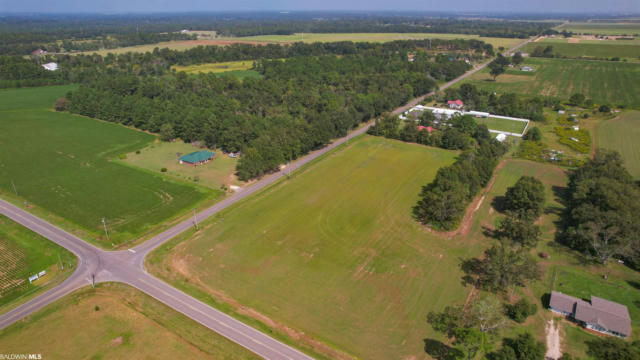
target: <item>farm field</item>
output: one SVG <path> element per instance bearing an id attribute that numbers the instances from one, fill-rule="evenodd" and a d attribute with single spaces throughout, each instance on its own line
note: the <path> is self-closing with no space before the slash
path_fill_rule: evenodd
<path id="1" fill-rule="evenodd" d="M 541 95 L 567 100 L 573 93 L 581 93 L 597 103 L 617 104 L 632 107 L 640 107 L 640 81 L 640 68 L 637 64 L 617 62 L 555 59 L 527 58 L 523 64 L 533 67 L 535 71 L 526 73 L 518 70 L 509 70 L 504 74 L 498 77 L 496 81 L 492 81 L 487 68 L 471 76 L 467 82 L 471 83 L 480 88 L 501 93 L 506 93 L 510 92 L 533 96 Z"/>
<path id="2" fill-rule="evenodd" d="M 637 22 L 633 23 L 620 23 L 616 22 L 612 23 L 598 22 L 573 22 L 562 26 L 559 30 L 567 30 L 575 33 L 597 35 L 640 35 L 640 23 Z"/>
<path id="3" fill-rule="evenodd" d="M 553 54 L 559 54 L 571 58 L 609 58 L 618 57 L 622 59 L 637 60 L 640 58 L 640 42 L 635 40 L 631 41 L 617 40 L 581 40 L 577 43 L 570 43 L 565 39 L 545 39 L 538 42 L 528 44 L 523 47 L 522 52 L 531 53 L 538 46 L 553 46 Z"/>
<path id="4" fill-rule="evenodd" d="M 63 248 L 14 222 L 8 218 L 0 215 L 0 264 L 2 264 L 2 271 L 0 271 L 0 313 L 15 305 L 21 303 L 35 295 L 60 283 L 73 272 L 76 262 L 75 256 Z M 27 279 L 31 276 L 39 273 L 46 270 L 45 275 L 32 283 Z"/>
<path id="5" fill-rule="evenodd" d="M 228 75 L 236 77 L 240 79 L 247 78 L 261 78 L 263 75 L 256 71 L 251 69 L 253 66 L 253 61 L 233 61 L 229 62 L 211 63 L 184 66 L 176 65 L 171 67 L 178 72 L 183 71 L 188 74 L 207 73 L 212 73 L 220 75 Z"/>
<path id="6" fill-rule="evenodd" d="M 192 320 L 169 308 L 135 289 L 122 284 L 109 283 L 97 285 L 96 289 L 84 288 L 76 291 L 39 311 L 22 321 L 14 324 L 0 331 L 0 347 L 5 353 L 24 354 L 41 354 L 43 359 L 112 359 L 129 358 L 148 359 L 258 359 L 253 354 Z"/>
<path id="7" fill-rule="evenodd" d="M 163 174 L 185 181 L 197 183 L 199 185 L 208 187 L 212 189 L 220 189 L 222 185 L 241 185 L 241 182 L 234 176 L 237 159 L 232 158 L 225 154 L 220 150 L 212 150 L 217 156 L 208 163 L 200 166 L 191 166 L 183 164 L 179 164 L 177 157 L 199 150 L 191 144 L 187 144 L 179 140 L 175 142 L 155 142 L 140 150 L 139 155 L 137 151 L 127 154 L 127 158 L 122 162 L 149 170 L 158 174 L 162 174 L 161 169 L 166 167 L 167 171 Z"/>
<path id="8" fill-rule="evenodd" d="M 398 40 L 430 39 L 476 39 L 484 41 L 491 44 L 496 48 L 501 47 L 509 48 L 525 40 L 522 39 L 510 38 L 481 37 L 477 35 L 459 34 L 421 33 L 303 33 L 305 34 L 298 33 L 290 35 L 263 35 L 233 38 L 226 38 L 248 41 L 285 43 L 296 42 L 303 42 L 307 43 L 320 42 L 335 42 L 342 41 L 365 42 L 386 42 Z"/>
<path id="9" fill-rule="evenodd" d="M 640 139 L 640 112 L 634 111 L 622 114 L 618 118 L 601 122 L 598 127 L 597 138 L 599 147 L 615 150 L 621 154 L 626 167 L 635 178 L 640 178 L 640 144 L 637 139 Z"/>
<path id="10" fill-rule="evenodd" d="M 64 86 L 5 90 L 0 91 L 0 192 L 3 197 L 20 204 L 28 200 L 27 209 L 72 231 L 79 228 L 78 235 L 103 247 L 111 247 L 133 240 L 164 221 L 174 218 L 182 211 L 190 208 L 206 199 L 221 196 L 221 192 L 176 181 L 116 163 L 112 159 L 145 146 L 154 141 L 155 136 L 129 129 L 119 125 L 50 110 L 55 99 L 64 95 L 72 87 Z M 104 237 L 102 217 L 105 217 L 110 239 Z"/>
<path id="11" fill-rule="evenodd" d="M 491 130 L 510 132 L 520 134 L 524 131 L 527 124 L 526 122 L 505 119 L 492 117 L 486 118 L 475 118 L 476 122 L 480 124 L 485 124 Z"/>
<path id="12" fill-rule="evenodd" d="M 432 331 L 424 320 L 428 311 L 439 309 L 449 304 L 463 302 L 469 291 L 460 284 L 459 258 L 479 253 L 478 244 L 462 239 L 447 239 L 430 233 L 411 218 L 411 211 L 421 187 L 432 179 L 439 168 L 454 162 L 454 152 L 374 137 L 366 136 L 355 140 L 302 172 L 294 173 L 292 179 L 274 186 L 205 222 L 198 233 L 189 232 L 153 253 L 146 267 L 183 290 L 199 294 L 206 301 L 211 296 L 233 307 L 242 305 L 240 315 L 268 325 L 269 331 L 289 333 L 288 328 L 305 333 L 300 338 L 303 347 L 309 347 L 311 337 L 335 349 L 366 359 L 424 356 L 422 339 Z M 329 358 L 344 357 L 331 352 Z"/>

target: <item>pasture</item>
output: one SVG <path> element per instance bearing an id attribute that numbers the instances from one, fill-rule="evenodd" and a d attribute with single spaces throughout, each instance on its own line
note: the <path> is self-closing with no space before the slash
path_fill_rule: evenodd
<path id="1" fill-rule="evenodd" d="M 525 122 L 506 119 L 493 117 L 486 118 L 474 118 L 476 122 L 480 124 L 484 124 L 491 130 L 503 131 L 508 132 L 520 134 L 526 129 L 527 123 Z"/>
<path id="2" fill-rule="evenodd" d="M 301 335 L 297 342 L 299 347 L 310 348 L 330 358 L 342 358 L 311 342 L 310 338 L 336 349 L 362 358 L 376 359 L 424 357 L 423 336 L 433 333 L 424 320 L 429 310 L 438 310 L 449 304 L 463 302 L 469 290 L 460 284 L 459 258 L 478 253 L 477 243 L 435 236 L 411 218 L 411 207 L 415 204 L 421 186 L 431 181 L 438 169 L 454 162 L 454 152 L 375 137 L 366 136 L 353 141 L 285 181 L 267 189 L 205 222 L 198 233 L 189 233 L 167 244 L 152 255 L 146 267 L 186 291 L 206 294 L 233 307 L 243 305 L 238 311 L 243 318 L 261 322 L 275 333 L 290 334 L 289 328 Z"/>
<path id="3" fill-rule="evenodd" d="M 114 162 L 114 158 L 143 147 L 154 141 L 155 136 L 114 124 L 65 113 L 58 113 L 50 110 L 54 100 L 64 95 L 71 88 L 67 86 L 0 90 L 0 192 L 3 197 L 20 204 L 27 200 L 27 209 L 70 230 L 92 242 L 104 247 L 111 247 L 133 240 L 206 199 L 221 195 L 223 193 L 176 181 Z M 111 239 L 106 239 L 101 220 L 104 216 Z"/>
<path id="4" fill-rule="evenodd" d="M 184 164 L 180 164 L 177 157 L 199 150 L 191 144 L 187 144 L 179 140 L 175 142 L 155 142 L 140 150 L 127 154 L 127 158 L 122 162 L 138 167 L 143 168 L 158 174 L 163 174 L 160 169 L 167 168 L 165 175 L 184 181 L 190 182 L 213 189 L 220 189 L 222 185 L 228 186 L 241 184 L 234 175 L 237 158 L 232 158 L 225 154 L 220 150 L 212 150 L 217 156 L 208 163 L 200 166 L 191 166 Z"/>
<path id="5" fill-rule="evenodd" d="M 258 359 L 255 355 L 190 319 L 160 303 L 135 289 L 122 284 L 108 283 L 98 285 L 96 289 L 84 288 L 76 291 L 39 311 L 22 321 L 0 330 L 0 347 L 5 353 L 24 354 L 42 354 L 42 359 L 110 359 L 129 358 L 150 359 Z"/>
<path id="6" fill-rule="evenodd" d="M 523 64 L 533 67 L 536 71 L 530 72 L 524 72 L 516 70 L 509 70 L 494 81 L 490 77 L 488 68 L 473 75 L 466 81 L 475 85 L 479 88 L 500 93 L 515 93 L 532 96 L 546 96 L 566 100 L 574 93 L 581 93 L 599 104 L 604 103 L 620 105 L 631 107 L 640 107 L 640 67 L 636 64 L 619 62 L 531 58 L 527 58 Z"/>
<path id="7" fill-rule="evenodd" d="M 640 139 L 640 112 L 634 111 L 625 113 L 614 119 L 602 121 L 598 126 L 597 133 L 597 141 L 599 147 L 618 151 L 621 155 L 624 161 L 626 167 L 635 178 L 640 178 L 640 144 L 637 139 Z"/>
<path id="8" fill-rule="evenodd" d="M 581 40 L 577 43 L 571 43 L 566 39 L 544 39 L 544 40 L 528 44 L 523 47 L 522 52 L 531 53 L 538 46 L 545 47 L 549 45 L 553 47 L 553 54 L 559 54 L 566 57 L 573 58 L 594 58 L 607 59 L 617 57 L 622 59 L 637 60 L 640 58 L 640 42 L 635 40 L 631 41 L 615 40 Z"/>
<path id="9" fill-rule="evenodd" d="M 212 73 L 220 75 L 227 75 L 236 77 L 242 79 L 247 77 L 254 78 L 259 78 L 263 76 L 256 71 L 250 69 L 253 67 L 253 61 L 247 61 L 236 61 L 213 63 L 209 63 L 194 65 L 183 66 L 177 65 L 172 66 L 172 70 L 178 71 L 183 71 L 189 74 L 208 73 Z"/>
<path id="10" fill-rule="evenodd" d="M 2 271 L 0 271 L 0 309 L 5 310 L 7 305 L 13 305 L 24 301 L 32 296 L 58 284 L 71 274 L 76 262 L 75 256 L 61 247 L 5 217 L 0 214 L 0 264 L 2 264 Z M 32 283 L 28 282 L 29 277 L 44 270 L 47 274 Z"/>
<path id="11" fill-rule="evenodd" d="M 601 35 L 640 35 L 640 22 L 634 22 L 624 23 L 622 22 L 572 22 L 562 26 L 559 30 L 565 30 L 580 34 Z"/>

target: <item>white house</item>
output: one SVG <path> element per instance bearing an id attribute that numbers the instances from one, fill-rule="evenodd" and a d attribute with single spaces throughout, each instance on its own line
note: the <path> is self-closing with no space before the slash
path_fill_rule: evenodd
<path id="1" fill-rule="evenodd" d="M 51 63 L 42 64 L 42 66 L 45 70 L 52 71 L 56 71 L 58 68 L 58 64 L 54 62 L 49 62 Z"/>

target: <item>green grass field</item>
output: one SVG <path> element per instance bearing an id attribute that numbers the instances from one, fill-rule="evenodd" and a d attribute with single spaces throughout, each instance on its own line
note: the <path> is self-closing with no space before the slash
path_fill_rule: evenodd
<path id="1" fill-rule="evenodd" d="M 213 73 L 219 75 L 233 76 L 241 79 L 249 77 L 250 78 L 259 78 L 263 76 L 256 71 L 252 70 L 253 65 L 253 61 L 232 61 L 230 62 L 211 63 L 183 66 L 175 65 L 171 68 L 177 71 L 183 71 L 188 74 L 209 73 Z"/>
<path id="2" fill-rule="evenodd" d="M 562 26 L 560 30 L 567 30 L 575 33 L 597 35 L 640 35 L 640 23 L 637 22 L 633 23 L 623 23 L 617 22 L 613 23 L 599 22 L 573 22 Z"/>
<path id="3" fill-rule="evenodd" d="M 4 90 L 0 92 L 0 190 L 3 196 L 21 204 L 24 199 L 28 201 L 27 207 L 43 217 L 53 213 L 67 229 L 82 228 L 88 240 L 107 247 L 132 240 L 207 198 L 221 195 L 223 193 L 171 180 L 148 172 L 121 165 L 111 160 L 118 156 L 143 147 L 155 140 L 154 136 L 118 125 L 64 113 L 57 113 L 50 110 L 55 99 L 65 94 L 71 88 L 67 86 Z M 101 217 L 105 217 L 110 234 L 110 242 L 104 236 Z"/>
<path id="4" fill-rule="evenodd" d="M 269 325 L 263 315 L 276 323 L 269 326 L 276 333 L 286 326 L 297 330 L 334 348 L 366 359 L 424 357 L 422 338 L 434 334 L 425 321 L 426 314 L 450 304 L 464 302 L 468 292 L 460 283 L 459 258 L 477 254 L 480 250 L 476 244 L 459 239 L 448 239 L 432 234 L 411 218 L 411 211 L 421 187 L 432 179 L 439 168 L 453 162 L 455 153 L 425 146 L 366 136 L 353 141 L 289 180 L 272 187 L 207 221 L 197 234 L 190 233 L 166 245 L 152 256 L 147 267 L 187 291 L 197 288 L 224 302 L 238 302 L 262 315 L 255 318 Z M 239 311 L 249 317 L 256 315 L 245 308 Z"/>
<path id="5" fill-rule="evenodd" d="M 485 124 L 491 130 L 510 132 L 520 134 L 524 131 L 527 123 L 523 122 L 499 118 L 489 117 L 487 118 L 475 118 L 476 122 L 480 124 Z"/>
<path id="6" fill-rule="evenodd" d="M 640 137 L 640 112 L 635 111 L 622 114 L 619 118 L 601 122 L 598 127 L 597 134 L 598 146 L 604 148 L 615 150 L 619 152 L 624 160 L 626 167 L 635 178 L 640 178 L 640 144 L 638 140 Z"/>
<path id="7" fill-rule="evenodd" d="M 147 359 L 259 359 L 255 355 L 192 320 L 160 303 L 135 289 L 122 284 L 108 283 L 98 285 L 96 289 L 84 288 L 73 293 L 35 313 L 27 318 L 0 331 L 0 348 L 4 353 L 15 354 L 41 354 L 42 359 L 120 359 L 124 358 Z"/>
<path id="8" fill-rule="evenodd" d="M 530 53 L 538 46 L 553 46 L 553 54 L 559 54 L 571 58 L 609 58 L 618 57 L 622 59 L 638 60 L 640 57 L 640 41 L 606 40 L 582 40 L 578 43 L 568 43 L 566 39 L 546 39 L 541 41 L 525 45 L 522 50 L 523 52 Z"/>
<path id="9" fill-rule="evenodd" d="M 492 81 L 487 68 L 471 76 L 467 81 L 483 89 L 500 93 L 506 93 L 510 92 L 533 96 L 542 95 L 566 100 L 574 93 L 581 93 L 590 98 L 596 103 L 618 104 L 633 107 L 640 107 L 640 68 L 637 64 L 605 61 L 528 58 L 523 63 L 534 68 L 535 72 L 527 73 L 516 70 L 508 70 L 506 74 L 499 76 L 496 82 Z"/>
<path id="10" fill-rule="evenodd" d="M 124 162 L 135 166 L 147 169 L 161 175 L 161 168 L 167 168 L 166 175 L 185 181 L 192 182 L 214 189 L 219 189 L 223 185 L 227 186 L 232 185 L 241 185 L 234 174 L 237 160 L 226 155 L 219 150 L 213 150 L 216 156 L 213 160 L 208 163 L 201 166 L 190 166 L 183 164 L 179 164 L 177 154 L 185 154 L 199 150 L 192 145 L 180 141 L 174 142 L 155 142 L 140 150 L 140 153 L 132 152 L 128 154 Z"/>
<path id="11" fill-rule="evenodd" d="M 0 274 L 0 311 L 5 310 L 8 304 L 13 305 L 21 302 L 61 282 L 70 275 L 75 267 L 76 259 L 74 255 L 63 248 L 5 217 L 0 214 L 0 263 L 2 267 Z M 47 271 L 45 275 L 32 283 L 28 282 L 29 277 L 43 271 Z"/>

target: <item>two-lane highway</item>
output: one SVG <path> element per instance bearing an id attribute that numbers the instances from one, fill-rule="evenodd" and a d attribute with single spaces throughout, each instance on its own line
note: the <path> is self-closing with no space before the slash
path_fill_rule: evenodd
<path id="1" fill-rule="evenodd" d="M 147 273 L 144 267 L 145 257 L 154 249 L 183 232 L 194 227 L 193 220 L 188 219 L 157 235 L 133 249 L 121 251 L 106 251 L 98 248 L 16 206 L 0 199 L 0 213 L 69 250 L 77 256 L 78 264 L 73 274 L 58 286 L 0 316 L 0 329 L 4 328 L 77 289 L 89 285 L 93 279 L 97 282 L 117 281 L 133 286 L 172 308 L 266 359 L 311 359 L 309 356 L 259 331 L 254 329 L 169 285 Z M 221 211 L 231 205 L 261 190 L 347 141 L 364 133 L 373 124 L 369 123 L 351 132 L 345 137 L 338 139 L 321 149 L 314 151 L 290 164 L 288 168 L 269 175 L 216 204 L 198 213 L 196 218 L 203 220 Z M 445 89 L 483 69 L 488 63 L 484 63 L 459 77 L 441 86 L 440 90 Z M 398 114 L 416 105 L 433 92 L 415 99 L 406 105 L 396 109 L 393 113 Z M 533 39 L 529 40 L 511 49 L 507 53 L 513 52 Z"/>

